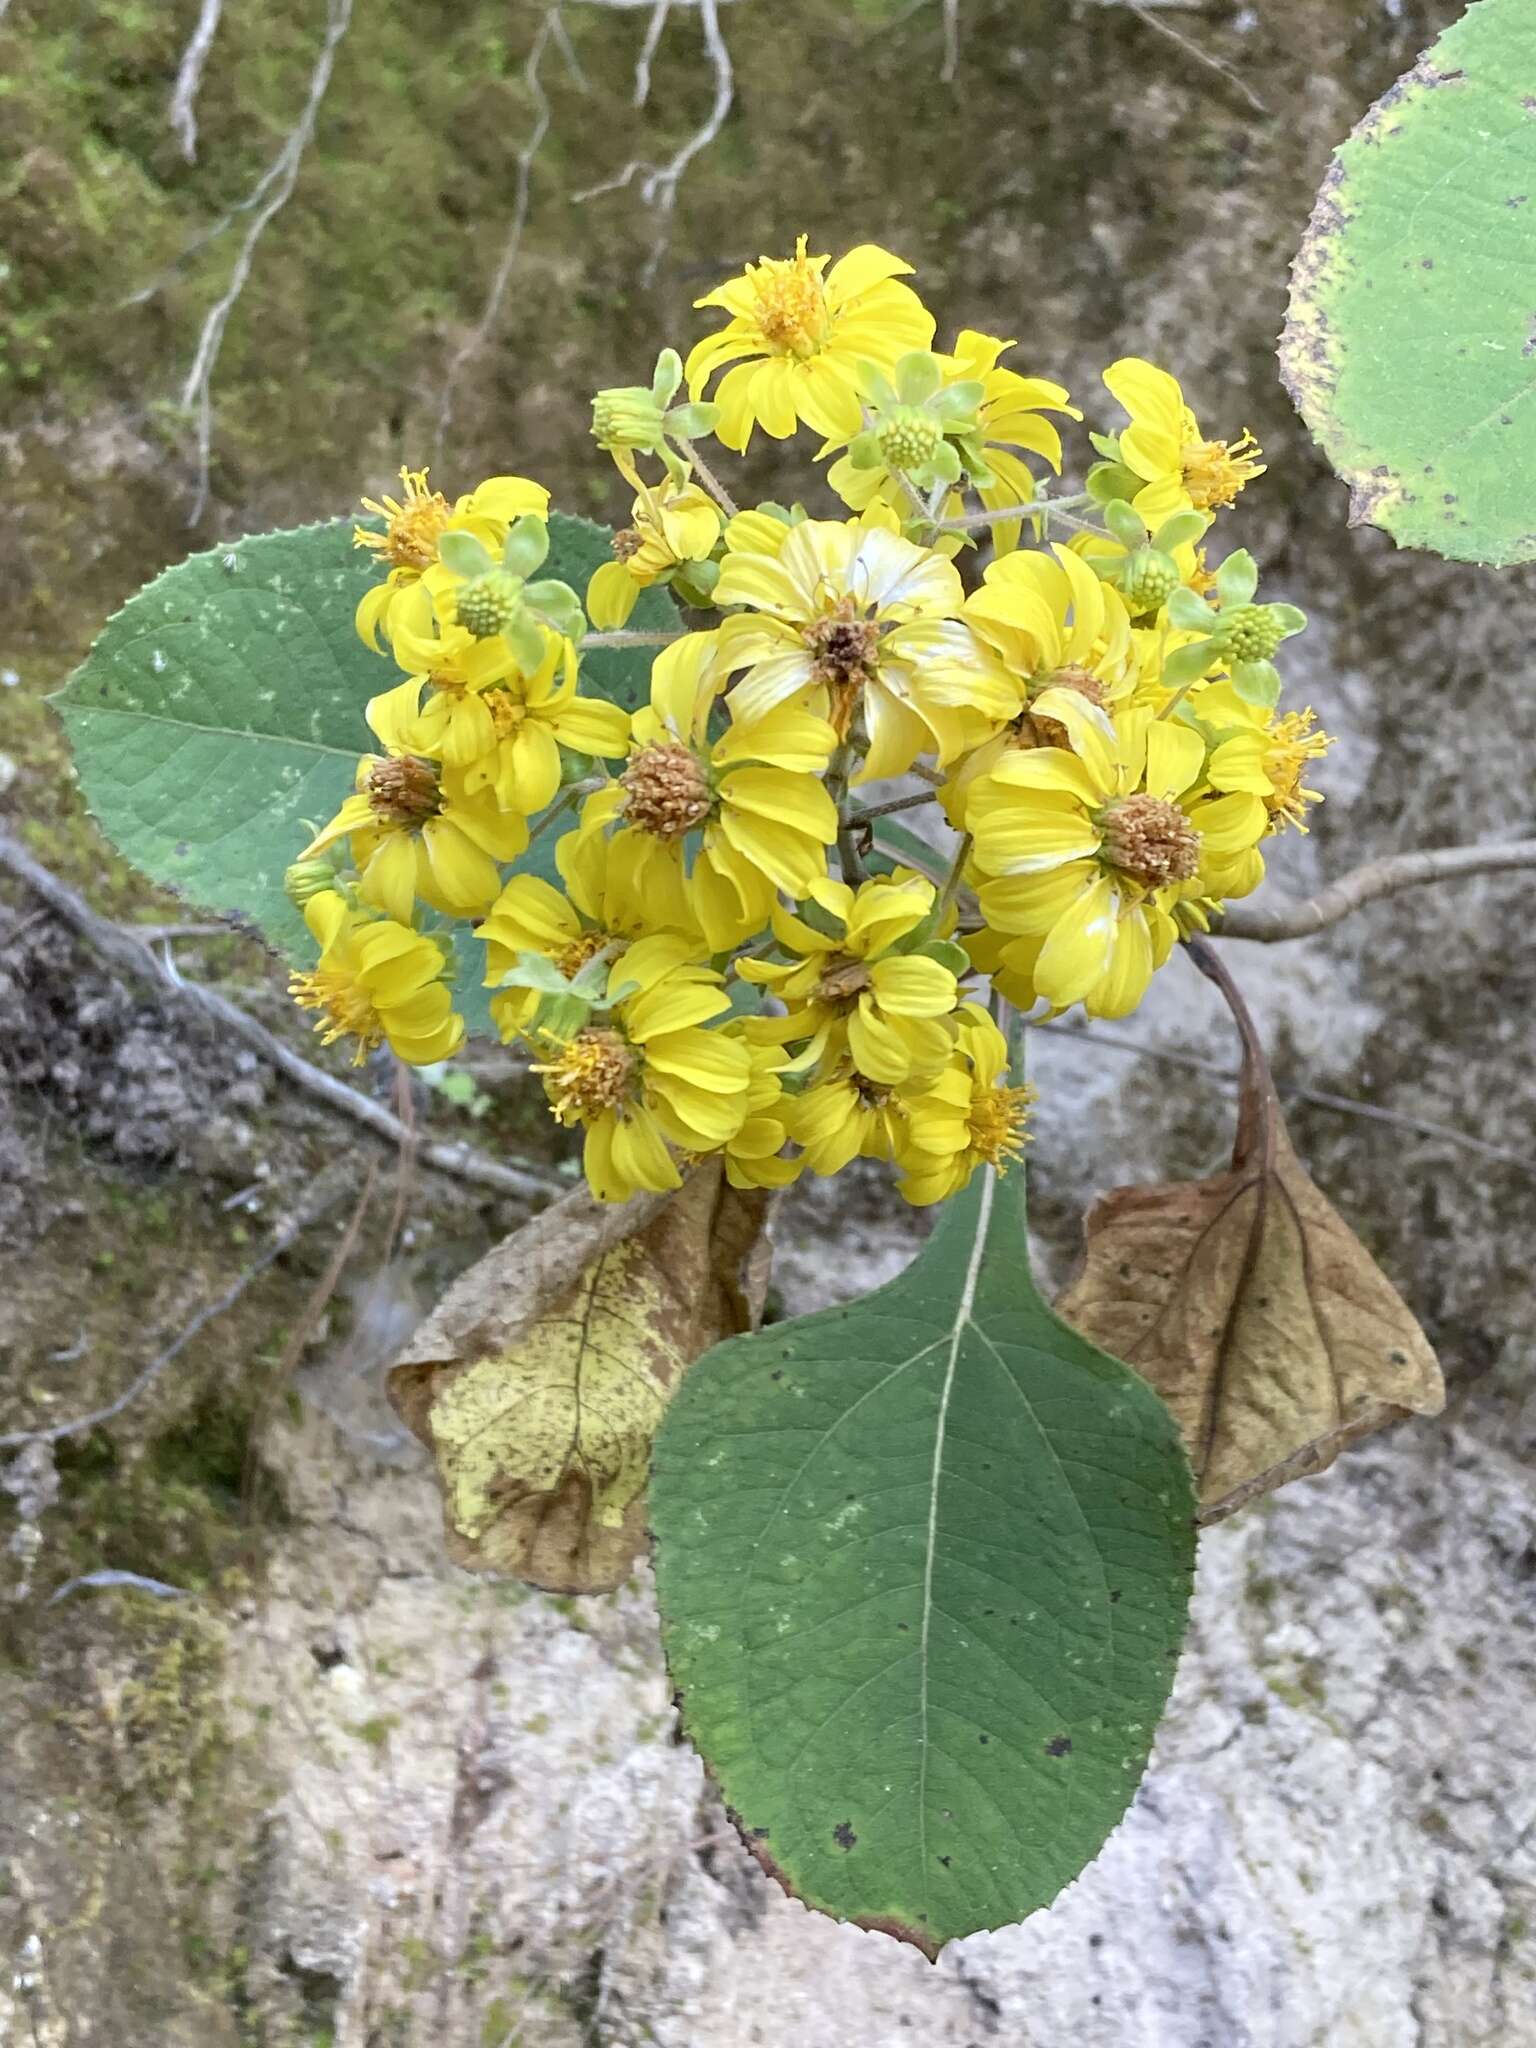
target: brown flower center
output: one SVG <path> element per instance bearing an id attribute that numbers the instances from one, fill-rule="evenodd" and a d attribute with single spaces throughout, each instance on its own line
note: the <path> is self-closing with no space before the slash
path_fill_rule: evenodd
<path id="1" fill-rule="evenodd" d="M 1119 873 L 1148 889 L 1191 879 L 1199 870 L 1201 837 L 1181 808 L 1167 799 L 1137 793 L 1113 803 L 1101 817 L 1103 858 Z"/>
<path id="2" fill-rule="evenodd" d="M 870 970 L 865 962 L 833 955 L 829 961 L 816 987 L 815 996 L 817 1001 L 835 1008 L 852 1008 L 871 983 Z"/>
<path id="3" fill-rule="evenodd" d="M 383 825 L 408 828 L 418 825 L 440 812 L 441 800 L 436 772 L 430 763 L 410 756 L 382 759 L 370 770 L 366 784 L 366 794 L 374 814 Z"/>
<path id="4" fill-rule="evenodd" d="M 603 1027 L 587 1027 L 567 1043 L 555 1049 L 550 1060 L 532 1065 L 532 1071 L 543 1076 L 555 1114 L 564 1120 L 587 1119 L 620 1107 L 628 1098 L 639 1065 L 636 1053 L 617 1031 Z"/>
<path id="5" fill-rule="evenodd" d="M 1105 702 L 1105 688 L 1101 680 L 1081 665 L 1069 664 L 1042 676 L 1037 691 L 1053 688 L 1068 691 L 1101 708 Z M 1025 747 L 1044 746 L 1071 748 L 1070 736 L 1062 722 L 1047 715 L 1027 711 L 1016 723 L 1017 745 Z"/>
<path id="6" fill-rule="evenodd" d="M 674 741 L 645 746 L 632 757 L 620 780 L 624 790 L 624 817 L 638 829 L 663 840 L 679 839 L 710 815 L 715 800 L 703 769 L 690 749 Z"/>
<path id="7" fill-rule="evenodd" d="M 631 527 L 616 531 L 613 535 L 611 543 L 611 551 L 616 560 L 622 563 L 626 562 L 639 552 L 645 543 L 644 536 L 638 529 Z"/>
<path id="8" fill-rule="evenodd" d="M 873 677 L 878 659 L 880 631 L 877 621 L 860 617 L 855 598 L 843 596 L 831 612 L 803 627 L 803 639 L 813 658 L 813 680 L 838 692 L 862 685 Z"/>

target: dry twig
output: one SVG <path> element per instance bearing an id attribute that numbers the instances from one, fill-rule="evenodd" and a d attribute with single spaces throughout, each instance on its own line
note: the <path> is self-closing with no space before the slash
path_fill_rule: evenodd
<path id="1" fill-rule="evenodd" d="M 203 0 L 197 22 L 182 56 L 168 113 L 169 124 L 180 141 L 184 158 L 190 164 L 196 160 L 197 125 L 195 106 L 206 62 L 221 18 L 222 0 Z"/>
<path id="2" fill-rule="evenodd" d="M 304 108 L 277 155 L 256 187 L 264 195 L 256 208 L 238 252 L 226 289 L 207 314 L 179 402 L 195 418 L 197 463 L 195 494 L 187 525 L 195 525 L 201 517 L 209 494 L 212 429 L 212 380 L 228 319 L 248 280 L 259 241 L 294 189 L 301 160 L 313 134 L 318 112 L 328 86 L 337 49 L 350 24 L 353 0 L 327 0 L 327 31 L 311 77 Z"/>
<path id="3" fill-rule="evenodd" d="M 575 195 L 577 203 L 627 187 L 638 180 L 642 200 L 655 211 L 656 229 L 652 246 L 640 277 L 643 287 L 652 284 L 668 246 L 678 187 L 687 167 L 717 138 L 734 101 L 734 76 L 731 58 L 720 28 L 718 13 L 719 0 L 696 0 L 716 85 L 711 109 L 698 129 L 683 143 L 665 165 L 655 166 L 634 158 L 615 176 Z M 642 51 L 647 92 L 649 79 L 649 57 Z"/>
<path id="4" fill-rule="evenodd" d="M 1385 857 L 1362 865 L 1310 898 L 1300 899 L 1281 895 L 1228 906 L 1214 930 L 1219 937 L 1274 942 L 1313 935 L 1369 903 L 1427 883 L 1470 876 L 1536 867 L 1536 838 L 1502 843 L 1429 850 Z"/>
<path id="5" fill-rule="evenodd" d="M 74 891 L 4 835 L 0 833 L 0 867 L 22 881 L 110 965 L 132 979 L 152 981 L 169 1000 L 197 1008 L 308 1093 L 397 1147 L 410 1142 L 412 1135 L 390 1110 L 307 1061 L 258 1021 L 219 992 L 172 975 L 155 954 L 133 937 L 130 930 L 101 917 Z M 553 1174 L 502 1163 L 461 1142 L 420 1142 L 417 1155 L 424 1165 L 470 1183 L 524 1199 L 543 1199 L 569 1185 Z"/>

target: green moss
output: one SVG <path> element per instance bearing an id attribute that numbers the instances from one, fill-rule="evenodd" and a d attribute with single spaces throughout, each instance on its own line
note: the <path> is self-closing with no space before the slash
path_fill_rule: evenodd
<path id="1" fill-rule="evenodd" d="M 373 1716 L 359 1723 L 350 1724 L 350 1733 L 376 1750 L 387 1747 L 392 1733 L 400 1725 L 400 1716 L 392 1714 Z"/>

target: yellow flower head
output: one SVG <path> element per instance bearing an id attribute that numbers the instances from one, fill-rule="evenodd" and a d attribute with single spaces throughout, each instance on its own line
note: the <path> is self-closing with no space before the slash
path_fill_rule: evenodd
<path id="1" fill-rule="evenodd" d="M 289 990 L 299 1006 L 320 1012 L 315 1027 L 327 1046 L 345 1035 L 357 1038 L 354 1065 L 361 1065 L 374 1047 L 386 1041 L 402 1061 L 423 1066 L 448 1058 L 463 1043 L 463 1019 L 453 1013 L 441 945 L 396 920 L 372 917 L 350 908 L 340 894 L 330 891 L 314 895 L 304 908 L 305 922 L 322 950 L 315 970 L 293 975 Z"/>
<path id="2" fill-rule="evenodd" d="M 779 1047 L 750 1043 L 743 1037 L 750 1063 L 746 1118 L 739 1132 L 723 1148 L 724 1169 L 729 1184 L 739 1189 L 788 1187 L 799 1175 L 802 1160 L 783 1156 L 787 1140 L 786 1101 L 780 1076 L 786 1058 Z"/>
<path id="3" fill-rule="evenodd" d="M 479 636 L 457 621 L 454 583 L 446 573 L 435 569 L 400 593 L 391 609 L 388 622 L 392 651 L 402 670 L 427 677 L 439 686 L 478 690 L 520 674 L 539 674 L 553 658 L 574 683 L 577 653 L 569 638 L 559 635 L 540 619 L 528 618 L 524 623 L 537 638 L 525 659 L 502 632 Z"/>
<path id="4" fill-rule="evenodd" d="M 697 402 L 715 371 L 730 363 L 713 396 L 721 411 L 715 435 L 728 448 L 744 452 L 757 425 L 776 440 L 791 437 L 799 420 L 827 439 L 840 443 L 859 431 L 861 419 L 857 372 L 866 361 L 888 372 L 904 353 L 929 347 L 936 323 L 910 288 L 895 281 L 912 267 L 875 245 L 860 245 L 827 270 L 828 256 L 808 257 L 803 235 L 791 259 L 764 259 L 695 303 L 700 307 L 720 306 L 731 316 L 724 328 L 695 344 L 685 364 L 691 398 Z"/>
<path id="5" fill-rule="evenodd" d="M 725 622 L 718 635 L 718 665 L 727 673 L 744 671 L 728 697 L 734 720 L 748 727 L 782 705 L 798 701 L 824 713 L 841 739 L 861 720 L 868 744 L 859 782 L 905 773 L 922 753 L 934 752 L 942 765 L 986 739 L 1021 707 L 1022 688 L 960 617 L 963 592 L 954 564 L 867 516 L 862 521 L 810 521 L 760 532 L 766 549 L 725 555 L 714 601 L 748 608 Z"/>
<path id="6" fill-rule="evenodd" d="M 967 1003 L 957 1015 L 957 1043 L 949 1065 L 909 1114 L 907 1134 L 898 1156 L 903 1170 L 900 1191 L 906 1200 L 921 1207 L 944 1200 L 963 1189 L 978 1166 L 987 1165 L 1003 1172 L 1025 1145 L 1028 1108 L 1035 1098 L 1033 1087 L 1007 1085 L 1008 1049 L 1004 1035 L 983 1009 Z"/>
<path id="7" fill-rule="evenodd" d="M 747 728 L 732 724 L 711 747 L 646 710 L 635 716 L 633 750 L 622 777 L 590 798 L 581 819 L 583 832 L 618 825 L 611 861 L 636 915 L 657 926 L 701 928 L 712 952 L 726 950 L 765 928 L 779 890 L 801 898 L 825 871 L 827 848 L 836 840 L 836 807 L 821 781 L 837 739 L 826 722 L 804 711 L 785 707 Z M 697 851 L 689 865 L 688 844 L 696 835 Z"/>
<path id="8" fill-rule="evenodd" d="M 614 561 L 600 565 L 590 580 L 586 596 L 588 615 L 600 631 L 624 627 L 641 591 L 666 579 L 683 565 L 708 559 L 720 535 L 722 520 L 720 510 L 706 492 L 693 484 L 677 484 L 669 479 L 653 487 L 642 484 L 632 507 L 632 525 L 613 535 Z"/>
<path id="9" fill-rule="evenodd" d="M 1096 576 L 1076 551 L 1056 543 L 1050 553 L 1031 550 L 1011 554 L 989 564 L 980 587 L 967 598 L 963 615 L 1023 684 L 1024 708 L 994 738 L 964 755 L 940 795 L 947 815 L 956 829 L 965 829 L 968 792 L 1009 749 L 1067 743 L 1064 730 L 1046 714 L 1035 715 L 1034 702 L 1048 689 L 1067 689 L 1100 706 L 1110 705 L 1135 688 L 1137 654 L 1128 614 L 1117 590 Z"/>
<path id="10" fill-rule="evenodd" d="M 1142 482 L 1131 502 L 1150 528 L 1185 508 L 1214 512 L 1231 504 L 1246 484 L 1266 471 L 1259 447 L 1248 432 L 1227 443 L 1205 439 L 1175 377 L 1138 357 L 1122 358 L 1103 373 L 1103 382 L 1131 418 L 1119 436 L 1119 461 Z"/>
<path id="11" fill-rule="evenodd" d="M 957 447 L 983 504 L 990 510 L 1030 501 L 1038 494 L 1035 478 L 1016 449 L 1037 455 L 1055 472 L 1060 473 L 1062 454 L 1059 432 L 1042 414 L 1053 411 L 1080 420 L 1081 412 L 1069 404 L 1066 389 L 1050 380 L 1026 376 L 999 365 L 999 357 L 1014 344 L 967 328 L 958 335 L 952 354 L 936 356 L 942 394 L 966 385 L 980 392 L 972 428 L 958 438 Z M 911 513 L 910 499 L 902 481 L 885 466 L 862 466 L 845 454 L 828 471 L 828 483 L 852 510 L 861 511 L 878 498 L 903 517 Z M 996 554 L 1005 555 L 1019 544 L 1020 522 L 1005 522 L 990 529 Z M 958 534 L 942 542 L 942 551 L 954 555 L 965 545 Z M 963 509 L 957 495 L 946 503 L 946 517 Z M 823 456 L 835 451 L 831 445 L 819 451 Z M 929 431 L 939 432 L 937 418 Z"/>
<path id="12" fill-rule="evenodd" d="M 743 958 L 736 967 L 740 977 L 767 988 L 787 1006 L 785 1016 L 750 1019 L 746 1035 L 756 1043 L 800 1044 L 791 1071 L 848 1055 L 860 1072 L 878 1083 L 893 1084 L 922 1073 L 935 1074 L 948 1058 L 954 1037 L 948 1021 L 959 999 L 954 971 L 919 951 L 902 949 L 933 912 L 937 891 L 924 877 L 867 880 L 856 889 L 824 877 L 809 891 L 815 924 L 775 906 L 771 926 L 788 962 Z"/>
<path id="13" fill-rule="evenodd" d="M 354 792 L 299 856 L 306 861 L 342 839 L 348 840 L 363 900 L 402 924 L 409 924 L 417 899 L 450 916 L 474 916 L 486 911 L 500 888 L 499 863 L 512 860 L 528 845 L 528 824 L 519 814 L 499 811 L 491 791 L 471 796 L 441 775 L 434 764 L 404 752 L 360 759 Z"/>
<path id="14" fill-rule="evenodd" d="M 1177 936 L 1172 910 L 1181 897 L 1221 894 L 1212 877 L 1229 880 L 1225 865 L 1255 847 L 1267 824 L 1263 802 L 1249 793 L 1211 794 L 1204 776 L 1207 749 L 1201 735 L 1180 721 L 1155 719 L 1145 706 L 1125 706 L 1112 718 L 1074 691 L 1049 689 L 1032 706 L 1033 715 L 1056 721 L 1071 744 L 1009 751 L 971 791 L 968 808 L 983 917 L 994 932 L 1020 936 L 1026 946 L 1002 951 L 1003 967 L 1030 978 L 1035 995 L 1059 1010 L 1081 1000 L 1091 1015 L 1118 1018 L 1136 1007 Z"/>
<path id="15" fill-rule="evenodd" d="M 385 717 L 409 750 L 441 761 L 459 788 L 471 798 L 490 789 L 500 809 L 530 818 L 554 799 L 562 779 L 562 747 L 581 754 L 617 759 L 627 750 L 629 715 L 613 703 L 577 694 L 577 668 L 569 642 L 550 640 L 541 668 L 531 675 L 513 672 L 478 688 L 450 677 L 414 675 L 370 703 L 370 719 Z"/>
<path id="16" fill-rule="evenodd" d="M 609 991 L 620 999 L 567 1039 L 545 1042 L 533 1070 L 541 1076 L 555 1116 L 565 1125 L 585 1127 L 584 1171 L 599 1200 L 621 1201 L 641 1190 L 666 1191 L 682 1185 L 674 1148 L 686 1156 L 719 1151 L 738 1135 L 746 1119 L 752 1064 L 745 1044 L 734 1033 L 705 1027 L 730 1007 L 718 974 L 686 959 L 686 945 L 667 936 L 642 938 L 624 952 L 609 971 Z"/>
<path id="17" fill-rule="evenodd" d="M 540 876 L 525 873 L 510 876 L 477 934 L 487 946 L 486 986 L 498 990 L 489 1004 L 504 1040 L 523 1032 L 539 1004 L 539 993 L 530 987 L 502 987 L 504 977 L 516 967 L 519 954 L 535 954 L 550 960 L 569 982 L 598 954 L 614 957 L 633 940 L 665 929 L 623 884 L 623 848 L 602 833 L 575 831 L 564 834 L 554 850 L 565 893 Z M 695 926 L 675 929 L 671 935 L 686 940 L 691 953 L 702 956 L 704 945 Z"/>
<path id="18" fill-rule="evenodd" d="M 1230 683 L 1217 680 L 1196 691 L 1190 708 L 1215 739 L 1207 772 L 1212 788 L 1224 792 L 1242 791 L 1258 797 L 1268 814 L 1267 832 L 1277 833 L 1292 825 L 1305 834 L 1307 809 L 1323 799 L 1321 793 L 1302 786 L 1310 763 L 1322 758 L 1335 742 L 1328 733 L 1315 730 L 1315 714 L 1310 707 L 1282 714 L 1247 703 Z"/>
<path id="19" fill-rule="evenodd" d="M 366 593 L 356 609 L 356 629 L 366 644 L 377 649 L 379 632 L 389 633 L 395 599 L 438 561 L 438 544 L 446 532 L 467 532 L 498 553 L 514 520 L 526 514 L 544 517 L 549 505 L 549 491 L 528 479 L 511 476 L 493 477 L 450 505 L 444 495 L 428 488 L 428 470 L 401 469 L 403 498 L 362 499 L 363 509 L 384 522 L 383 534 L 361 526 L 354 530 L 355 545 L 373 550 L 378 561 L 390 565 L 385 582 Z"/>

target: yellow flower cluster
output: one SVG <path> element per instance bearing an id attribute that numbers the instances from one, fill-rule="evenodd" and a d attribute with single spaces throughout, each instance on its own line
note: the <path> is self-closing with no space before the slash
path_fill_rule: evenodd
<path id="1" fill-rule="evenodd" d="M 378 748 L 360 760 L 354 790 L 289 871 L 322 957 L 294 988 L 325 1030 L 424 1064 L 448 1056 L 464 1033 L 449 991 L 482 980 L 502 1039 L 526 1046 L 558 1122 L 582 1130 L 586 1179 L 603 1200 L 677 1187 L 695 1159 L 717 1154 L 735 1186 L 776 1187 L 865 1158 L 891 1162 L 911 1202 L 943 1201 L 985 1163 L 1003 1169 L 1024 1141 L 1029 1090 L 1010 1083 L 1008 1043 L 986 1007 L 986 983 L 1021 1011 L 1119 1017 L 1135 1007 L 1175 944 L 1261 880 L 1265 839 L 1306 819 L 1308 768 L 1330 745 L 1307 711 L 1280 711 L 1276 651 L 1305 622 L 1289 605 L 1256 602 L 1257 570 L 1242 550 L 1207 564 L 1213 521 L 1264 468 L 1253 439 L 1207 440 L 1169 373 L 1129 358 L 1104 373 L 1125 423 L 1098 435 L 1082 492 L 1061 496 L 1058 418 L 1081 419 L 1061 386 L 1002 365 L 1008 343 L 966 328 L 946 355 L 899 258 L 867 244 L 831 264 L 800 240 L 793 257 L 762 260 L 698 302 L 727 316 L 685 359 L 664 350 L 652 384 L 598 394 L 593 429 L 628 488 L 630 516 L 581 598 L 545 566 L 552 536 L 547 493 L 525 478 L 498 476 L 452 503 L 411 470 L 356 537 L 387 571 L 358 605 L 357 630 L 401 671 L 365 708 Z M 698 446 L 745 452 L 757 428 L 782 441 L 806 427 L 817 437 L 838 517 L 764 504 L 740 512 Z M 631 714 L 583 684 L 586 652 L 603 644 L 653 646 L 648 701 Z M 630 630 L 640 593 L 659 585 L 714 615 L 691 630 Z M 921 838 L 889 821 L 906 808 L 935 827 Z"/>

